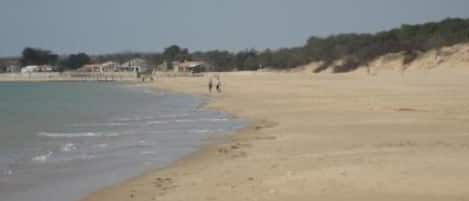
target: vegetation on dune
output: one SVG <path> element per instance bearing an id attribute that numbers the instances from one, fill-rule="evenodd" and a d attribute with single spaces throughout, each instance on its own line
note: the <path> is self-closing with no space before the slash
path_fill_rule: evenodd
<path id="1" fill-rule="evenodd" d="M 404 63 L 410 63 L 417 57 L 418 53 L 460 43 L 469 42 L 469 20 L 457 19 L 447 19 L 437 23 L 429 23 L 418 25 L 403 25 L 399 28 L 373 34 L 343 34 L 331 36 L 324 38 L 311 37 L 303 48 L 308 57 L 308 61 L 322 61 L 325 63 L 319 68 L 315 70 L 318 72 L 328 68 L 333 61 L 340 59 L 344 61 L 342 65 L 333 67 L 334 72 L 345 72 L 353 70 L 361 65 L 365 65 L 372 60 L 380 56 L 391 53 L 403 52 L 405 55 Z"/>
<path id="2" fill-rule="evenodd" d="M 108 61 L 124 62 L 133 58 L 143 58 L 155 65 L 165 62 L 191 60 L 202 60 L 212 64 L 215 71 L 252 70 L 256 70 L 261 68 L 288 69 L 314 62 L 322 62 L 322 65 L 314 71 L 319 72 L 332 67 L 333 72 L 346 72 L 354 70 L 360 66 L 367 65 L 370 61 L 386 54 L 403 52 L 405 57 L 403 63 L 410 63 L 422 52 L 469 41 L 469 19 L 449 18 L 442 21 L 415 25 L 405 25 L 391 30 L 370 34 L 361 34 L 353 33 L 332 35 L 327 37 L 319 37 L 313 36 L 309 38 L 304 46 L 289 48 L 283 48 L 274 50 L 268 49 L 260 51 L 253 49 L 249 49 L 237 52 L 232 52 L 223 50 L 201 51 L 191 52 L 187 49 L 174 45 L 167 48 L 161 53 L 134 53 L 130 52 L 95 56 L 90 59 L 87 54 L 82 53 L 61 58 L 47 50 L 29 48 L 25 48 L 21 60 L 22 66 L 29 65 L 56 64 L 65 69 L 76 69 L 87 63 L 94 62 L 98 63 Z M 338 59 L 342 61 L 340 65 L 333 65 Z"/>

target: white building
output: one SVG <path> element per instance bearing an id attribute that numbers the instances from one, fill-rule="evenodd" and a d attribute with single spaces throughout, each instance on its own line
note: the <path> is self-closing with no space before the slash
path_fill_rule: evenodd
<path id="1" fill-rule="evenodd" d="M 114 72 L 118 70 L 119 66 L 119 64 L 115 62 L 111 61 L 107 61 L 109 62 L 105 62 L 101 64 L 100 65 L 100 72 Z"/>
<path id="2" fill-rule="evenodd" d="M 118 71 L 133 72 L 147 72 L 145 71 L 151 70 L 151 65 L 148 64 L 146 60 L 140 58 L 136 58 L 128 61 L 119 66 L 119 67 Z"/>
<path id="3" fill-rule="evenodd" d="M 39 72 L 40 69 L 39 66 L 31 65 L 30 66 L 26 66 L 21 69 L 21 73 L 26 73 Z"/>
<path id="4" fill-rule="evenodd" d="M 56 67 L 48 65 L 42 65 L 37 67 L 39 67 L 39 72 L 53 72 Z"/>
<path id="5" fill-rule="evenodd" d="M 119 64 L 115 62 L 111 61 L 110 61 L 99 64 L 88 64 L 83 66 L 79 71 L 88 72 L 113 72 L 118 71 L 119 67 Z"/>
<path id="6" fill-rule="evenodd" d="M 184 62 L 173 62 L 173 68 L 174 72 L 189 72 L 194 73 L 205 72 L 209 70 L 209 65 L 206 63 L 202 61 L 186 61 Z"/>

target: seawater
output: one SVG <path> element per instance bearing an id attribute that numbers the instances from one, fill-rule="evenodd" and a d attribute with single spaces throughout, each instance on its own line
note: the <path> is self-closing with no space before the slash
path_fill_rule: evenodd
<path id="1" fill-rule="evenodd" d="M 106 83 L 4 83 L 0 84 L 0 201 L 77 201 L 84 196 L 101 188 L 140 174 L 149 169 L 165 166 L 177 159 L 194 151 L 203 144 L 210 135 L 224 133 L 241 128 L 244 124 L 241 120 L 233 119 L 220 112 L 199 110 L 198 107 L 203 101 L 200 97 L 167 93 L 133 85 Z"/>

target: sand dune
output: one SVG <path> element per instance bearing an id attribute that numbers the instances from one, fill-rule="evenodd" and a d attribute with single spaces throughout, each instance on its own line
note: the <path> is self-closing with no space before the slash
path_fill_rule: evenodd
<path id="1" fill-rule="evenodd" d="M 403 64 L 404 58 L 404 53 L 399 53 L 389 54 L 378 58 L 371 62 L 367 67 L 363 66 L 360 70 L 368 69 L 373 74 L 377 74 L 384 71 L 396 71 L 400 72 L 405 71 L 427 71 L 431 70 L 436 71 L 460 71 L 469 72 L 469 44 L 460 44 L 452 46 L 419 53 L 416 59 L 412 62 L 408 64 Z"/>
<path id="2" fill-rule="evenodd" d="M 424 52 L 418 52 L 415 60 L 407 64 L 404 64 L 405 55 L 404 52 L 392 53 L 381 56 L 371 61 L 366 65 L 359 66 L 357 70 L 353 73 L 360 73 L 372 75 L 392 73 L 403 73 L 411 71 L 416 71 L 420 73 L 425 73 L 430 70 L 435 71 L 441 71 L 448 72 L 448 71 L 468 73 L 469 71 L 469 43 L 465 43 Z M 310 74 L 322 64 L 321 62 L 312 62 L 312 63 L 302 66 L 292 71 L 299 72 L 301 71 L 305 73 Z M 333 73 L 333 67 L 343 65 L 344 60 L 337 60 L 331 64 L 330 68 L 323 71 L 319 74 L 329 74 Z"/>

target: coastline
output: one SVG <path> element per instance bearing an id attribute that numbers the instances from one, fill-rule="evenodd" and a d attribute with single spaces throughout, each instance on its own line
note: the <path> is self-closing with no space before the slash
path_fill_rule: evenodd
<path id="1" fill-rule="evenodd" d="M 469 95 L 462 93 L 469 85 L 465 76 L 439 71 L 435 73 L 408 72 L 404 77 L 401 73 L 391 73 L 381 76 L 369 76 L 358 73 L 339 75 L 315 75 L 300 73 L 282 73 L 254 72 L 222 74 L 226 92 L 214 95 L 203 108 L 220 110 L 249 121 L 247 128 L 203 147 L 198 151 L 164 168 L 154 170 L 123 183 L 103 189 L 86 197 L 82 201 L 159 200 L 308 200 L 314 199 L 329 200 L 445 200 L 459 198 L 469 198 L 469 193 L 465 187 L 469 182 L 469 176 L 464 172 L 469 163 L 465 159 L 469 151 L 464 140 L 469 138 L 465 133 L 469 128 L 465 123 L 469 118 L 468 104 Z M 155 87 L 166 90 L 202 96 L 206 95 L 206 78 L 162 78 L 154 83 Z"/>
<path id="2" fill-rule="evenodd" d="M 174 169 L 180 167 L 184 167 L 196 165 L 204 165 L 208 161 L 212 162 L 221 154 L 227 154 L 240 148 L 239 146 L 243 146 L 240 142 L 252 136 L 261 129 L 275 126 L 275 122 L 269 122 L 265 120 L 255 119 L 240 116 L 236 113 L 228 111 L 224 108 L 220 106 L 215 106 L 216 102 L 220 96 L 214 91 L 212 95 L 205 92 L 205 88 L 196 91 L 186 90 L 168 85 L 164 85 L 161 81 L 156 81 L 151 83 L 139 83 L 138 85 L 169 92 L 202 97 L 204 100 L 197 108 L 205 110 L 211 110 L 220 111 L 225 113 L 232 118 L 237 118 L 246 121 L 245 127 L 237 131 L 225 133 L 221 136 L 210 135 L 207 141 L 208 143 L 201 145 L 196 151 L 178 159 L 163 167 L 150 170 L 138 176 L 132 178 L 122 183 L 118 183 L 99 190 L 83 198 L 81 201 L 116 200 L 134 200 L 136 190 L 129 190 L 130 187 L 142 182 L 151 183 L 160 190 L 159 195 L 165 195 L 166 191 L 171 189 L 175 186 L 171 186 L 173 178 L 166 175 L 174 175 Z M 190 79 L 205 80 L 205 76 L 201 77 L 180 77 L 176 79 Z M 162 79 L 168 84 L 175 77 L 163 77 Z M 158 200 L 155 195 L 151 200 Z M 243 151 L 238 157 L 243 157 Z"/>
<path id="3" fill-rule="evenodd" d="M 136 82 L 139 80 L 136 73 L 130 72 L 61 72 L 31 72 L 29 73 L 0 73 L 0 83 L 5 82 L 49 82 L 72 81 L 84 81 L 121 82 Z"/>

